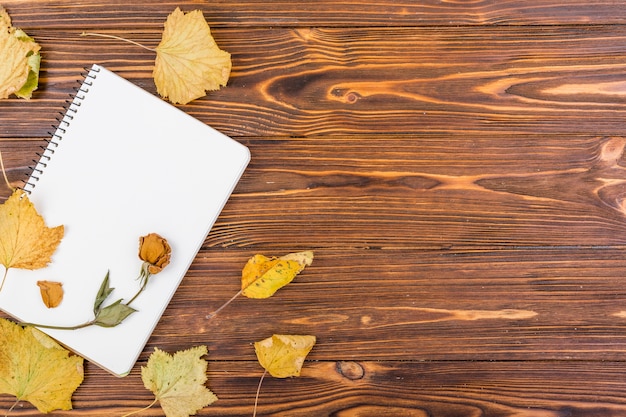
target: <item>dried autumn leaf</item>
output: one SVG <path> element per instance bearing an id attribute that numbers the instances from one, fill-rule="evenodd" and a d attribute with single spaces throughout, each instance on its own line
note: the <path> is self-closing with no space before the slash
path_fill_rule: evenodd
<path id="1" fill-rule="evenodd" d="M 276 291 L 289 283 L 307 266 L 311 265 L 313 260 L 313 251 L 305 251 L 286 255 L 280 258 L 269 258 L 263 255 L 258 254 L 249 259 L 242 271 L 242 294 L 249 298 L 267 298 L 272 296 Z"/>
<path id="2" fill-rule="evenodd" d="M 299 376 L 305 359 L 308 354 L 316 343 L 316 337 L 309 335 L 285 335 L 275 334 L 270 337 L 254 344 L 256 355 L 258 360 L 262 367 L 274 377 L 281 378 Z"/>
<path id="3" fill-rule="evenodd" d="M 204 385 L 206 381 L 207 362 L 201 357 L 207 353 L 207 346 L 197 346 L 186 350 L 177 352 L 173 355 L 156 348 L 149 358 L 146 366 L 141 369 L 142 380 L 146 388 L 155 394 L 155 402 L 159 401 L 166 417 L 187 417 L 194 414 L 199 410 L 215 402 L 218 398 Z"/>
<path id="4" fill-rule="evenodd" d="M 39 286 L 42 299 L 47 308 L 54 308 L 58 306 L 61 302 L 63 298 L 64 292 L 62 287 L 62 283 L 58 282 L 50 281 L 38 281 L 37 284 Z"/>
<path id="5" fill-rule="evenodd" d="M 14 268 L 34 270 L 45 267 L 51 261 L 51 257 L 59 244 L 64 234 L 64 229 L 63 225 L 50 228 L 46 226 L 43 217 L 38 213 L 26 193 L 17 189 L 0 207 L 0 262 L 5 268 L 5 273 L 0 287 L 0 291 L 9 269 Z"/>
<path id="6" fill-rule="evenodd" d="M 37 87 L 40 62 L 41 57 L 39 53 L 40 47 L 34 40 L 21 30 L 17 29 L 12 26 L 10 17 L 4 8 L 0 5 L 0 57 L 3 57 L 0 61 L 0 99 L 8 98 L 12 94 L 22 98 L 28 99 L 32 97 L 32 93 Z"/>
<path id="7" fill-rule="evenodd" d="M 213 38 L 209 26 L 203 16 L 202 11 L 196 10 L 185 14 L 177 7 L 174 12 L 169 15 L 165 23 L 162 39 L 156 49 L 156 58 L 153 73 L 154 80 L 159 94 L 174 103 L 185 104 L 206 94 L 206 91 L 216 90 L 227 83 L 231 69 L 231 61 L 229 53 L 220 49 Z"/>
<path id="8" fill-rule="evenodd" d="M 83 358 L 71 354 L 50 338 L 35 328 L 29 327 L 23 327 L 5 319 L 0 319 L 0 392 L 16 396 L 18 401 L 27 401 L 34 405 L 41 413 L 48 413 L 54 410 L 72 410 L 71 397 L 74 392 L 83 381 Z"/>

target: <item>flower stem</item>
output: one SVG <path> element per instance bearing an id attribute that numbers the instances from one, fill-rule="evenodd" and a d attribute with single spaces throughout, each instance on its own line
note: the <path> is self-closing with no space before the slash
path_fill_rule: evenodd
<path id="1" fill-rule="evenodd" d="M 86 32 L 82 32 L 79 36 L 92 36 L 101 37 L 119 40 L 122 41 L 135 45 L 152 52 L 156 52 L 156 50 L 145 46 L 137 42 L 127 39 L 113 35 L 97 33 Z"/>
<path id="2" fill-rule="evenodd" d="M 65 326 L 45 325 L 41 324 L 24 322 L 20 323 L 23 326 L 30 326 L 38 328 L 42 328 L 60 330 L 74 330 L 83 328 L 95 324 L 96 320 L 92 320 L 87 322 L 80 324 L 72 326 Z"/>
<path id="3" fill-rule="evenodd" d="M 141 279 L 142 283 L 142 284 L 140 288 L 136 294 L 127 302 L 125 304 L 128 306 L 141 294 L 146 287 L 149 279 L 151 275 L 147 270 L 142 268 L 142 270 L 138 279 Z"/>

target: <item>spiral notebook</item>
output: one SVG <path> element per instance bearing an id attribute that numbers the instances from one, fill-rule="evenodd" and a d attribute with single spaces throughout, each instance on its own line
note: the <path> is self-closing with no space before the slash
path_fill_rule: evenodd
<path id="1" fill-rule="evenodd" d="M 107 272 L 114 290 L 104 304 L 123 298 L 127 300 L 139 289 L 138 277 L 142 262 L 138 257 L 139 237 L 156 232 L 168 240 L 172 250 L 171 263 L 159 273 L 152 276 L 145 290 L 132 304 L 136 311 L 115 328 L 92 326 L 78 330 L 42 330 L 71 350 L 116 375 L 123 376 L 130 372 L 172 297 L 249 162 L 249 152 L 246 147 L 101 66 L 94 65 L 89 71 L 24 188 L 49 227 L 65 225 L 65 234 L 48 267 L 34 271 L 10 269 L 0 296 L 0 309 L 20 321 L 54 325 L 70 326 L 93 319 L 94 299 Z M 43 304 L 37 284 L 38 280 L 61 281 L 65 292 L 63 302 L 57 308 L 48 308 Z M 169 324 L 180 328 L 187 324 L 182 320 Z"/>

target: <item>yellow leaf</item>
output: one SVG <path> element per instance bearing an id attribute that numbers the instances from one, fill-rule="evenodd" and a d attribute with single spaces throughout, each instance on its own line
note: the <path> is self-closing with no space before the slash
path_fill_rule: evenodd
<path id="1" fill-rule="evenodd" d="M 32 270 L 42 268 L 48 265 L 52 256 L 64 234 L 64 229 L 63 225 L 52 228 L 46 227 L 43 217 L 38 213 L 26 193 L 17 189 L 0 207 L 0 264 L 5 267 L 5 273 L 10 268 L 28 269 Z"/>
<path id="2" fill-rule="evenodd" d="M 227 83 L 231 69 L 231 61 L 229 53 L 220 49 L 211 35 L 210 28 L 199 9 L 185 14 L 177 7 L 174 12 L 169 15 L 165 23 L 162 39 L 156 49 L 156 58 L 153 76 L 159 94 L 174 103 L 185 104 L 206 94 L 206 91 L 216 90 Z"/>
<path id="3" fill-rule="evenodd" d="M 299 376 L 305 359 L 308 354 L 316 343 L 316 337 L 309 335 L 275 335 L 254 344 L 257 358 L 262 367 L 270 373 L 273 377 L 280 378 Z"/>
<path id="4" fill-rule="evenodd" d="M 33 39 L 29 37 L 22 31 L 13 27 L 9 16 L 4 8 L 0 5 L 0 57 L 3 57 L 0 61 L 0 99 L 8 98 L 12 94 L 28 99 L 32 96 L 32 91 L 37 88 L 40 57 L 39 53 L 40 47 Z"/>
<path id="5" fill-rule="evenodd" d="M 58 282 L 48 281 L 38 281 L 37 284 L 39 286 L 42 299 L 47 308 L 54 308 L 58 306 L 61 302 L 63 298 L 64 292 L 62 287 L 62 283 Z"/>
<path id="6" fill-rule="evenodd" d="M 166 417 L 187 417 L 194 414 L 199 410 L 215 402 L 218 398 L 204 385 L 206 381 L 207 361 L 200 358 L 208 352 L 206 346 L 197 346 L 186 350 L 178 352 L 172 355 L 157 348 L 151 355 L 146 366 L 141 369 L 142 379 L 145 387 L 154 393 L 161 406 Z"/>
<path id="7" fill-rule="evenodd" d="M 249 298 L 267 298 L 272 296 L 276 291 L 289 283 L 307 266 L 311 265 L 313 258 L 313 252 L 309 251 L 287 254 L 280 258 L 269 258 L 262 255 L 258 254 L 249 259 L 242 271 L 242 294 Z"/>
<path id="8" fill-rule="evenodd" d="M 48 413 L 54 410 L 72 410 L 71 398 L 72 394 L 83 381 L 83 359 L 70 353 L 37 329 L 30 327 L 25 328 L 5 319 L 0 319 L 0 392 L 16 396 L 18 401 L 30 401 L 41 413 Z"/>

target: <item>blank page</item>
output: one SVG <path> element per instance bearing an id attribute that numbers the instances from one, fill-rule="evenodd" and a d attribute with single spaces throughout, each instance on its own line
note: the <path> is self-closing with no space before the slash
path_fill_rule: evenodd
<path id="1" fill-rule="evenodd" d="M 146 289 L 131 305 L 138 310 L 115 328 L 90 327 L 78 330 L 42 330 L 78 354 L 119 376 L 127 374 L 132 368 L 170 300 L 251 158 L 247 148 L 173 106 L 102 67 L 94 64 L 36 169 L 25 189 L 49 228 L 64 224 L 66 233 L 48 267 L 34 271 L 10 269 L 0 296 L 0 308 L 20 321 L 56 325 L 73 325 L 93 319 L 93 302 L 106 273 L 110 271 L 110 286 L 116 288 L 104 305 L 121 298 L 129 300 L 139 288 L 138 276 L 142 262 L 138 257 L 139 237 L 154 232 L 166 238 L 172 247 L 171 263 L 160 273 L 152 276 Z M 63 282 L 64 299 L 59 307 L 51 309 L 44 306 L 36 283 L 39 279 Z"/>

